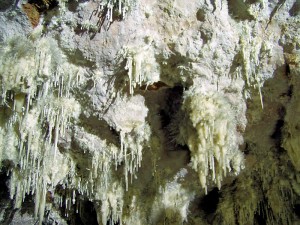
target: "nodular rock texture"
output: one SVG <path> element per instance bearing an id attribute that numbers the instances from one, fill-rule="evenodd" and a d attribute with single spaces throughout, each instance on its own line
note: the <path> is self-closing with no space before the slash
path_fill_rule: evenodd
<path id="1" fill-rule="evenodd" d="M 192 0 L 188 1 L 172 0 L 38 0 L 20 1 L 5 0 L 0 3 L 0 196 L 0 224 L 121 224 L 134 225 L 219 224 L 227 225 L 300 224 L 300 95 L 297 90 L 300 86 L 300 5 L 298 0 Z"/>

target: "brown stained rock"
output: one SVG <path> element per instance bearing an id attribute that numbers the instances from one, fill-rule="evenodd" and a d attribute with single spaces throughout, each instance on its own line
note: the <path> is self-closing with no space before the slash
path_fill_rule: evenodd
<path id="1" fill-rule="evenodd" d="M 32 26 L 35 27 L 38 25 L 40 17 L 40 15 L 37 9 L 33 4 L 27 3 L 25 4 L 23 4 L 22 7 L 23 10 L 26 14 Z"/>

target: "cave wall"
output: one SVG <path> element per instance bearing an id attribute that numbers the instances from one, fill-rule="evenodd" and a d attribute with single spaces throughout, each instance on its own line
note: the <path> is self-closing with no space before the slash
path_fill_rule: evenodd
<path id="1" fill-rule="evenodd" d="M 300 104 L 297 89 L 300 85 L 299 49 L 300 45 L 300 6 L 297 0 L 221 1 L 139 0 L 93 0 L 87 1 L 45 0 L 15 1 L 5 0 L 0 5 L 0 81 L 0 166 L 1 187 L 0 220 L 3 224 L 174 224 L 300 224 L 300 128 L 298 115 Z"/>

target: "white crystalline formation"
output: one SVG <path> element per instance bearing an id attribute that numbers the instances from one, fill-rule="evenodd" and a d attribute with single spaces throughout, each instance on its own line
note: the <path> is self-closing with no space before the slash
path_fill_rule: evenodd
<path id="1" fill-rule="evenodd" d="M 107 221 L 111 215 L 114 222 L 122 220 L 122 190 L 116 183 L 112 183 L 111 170 L 124 163 L 124 172 L 126 191 L 128 190 L 128 172 L 131 177 L 131 182 L 141 164 L 144 144 L 148 142 L 151 132 L 146 121 L 148 110 L 142 96 L 136 95 L 129 97 L 118 97 L 104 116 L 108 124 L 120 133 L 120 150 L 113 146 L 108 147 L 106 143 L 95 149 L 89 146 L 92 157 L 92 167 L 87 180 L 77 177 L 74 165 L 70 162 L 67 154 L 62 155 L 58 149 L 58 139 L 64 135 L 72 118 L 78 118 L 81 112 L 81 107 L 72 95 L 72 88 L 79 86 L 84 81 L 85 69 L 68 63 L 64 55 L 59 49 L 55 41 L 50 38 L 43 38 L 33 43 L 27 39 L 13 40 L 7 45 L 2 46 L 1 53 L 1 84 L 2 104 L 11 109 L 9 119 L 4 118 L 5 124 L 1 129 L 2 137 L 1 158 L 5 149 L 15 155 L 15 161 L 20 163 L 20 168 L 13 167 L 10 185 L 11 198 L 17 199 L 15 207 L 19 208 L 27 193 L 35 195 L 35 215 L 41 223 L 44 215 L 46 193 L 60 183 L 77 190 L 82 194 L 101 201 L 102 221 Z M 187 112 L 192 127 L 185 131 L 188 135 L 187 142 L 192 154 L 192 168 L 198 172 L 201 185 L 207 190 L 207 181 L 212 175 L 211 180 L 220 186 L 223 178 L 232 168 L 237 174 L 242 164 L 242 157 L 237 148 L 237 142 L 234 131 L 236 125 L 230 108 L 225 99 L 217 95 L 198 95 L 186 96 L 183 109 Z M 133 95 L 134 88 L 138 85 L 149 84 L 159 80 L 158 65 L 155 59 L 153 51 L 149 45 L 139 50 L 131 50 L 126 53 L 128 76 L 130 83 L 130 94 Z M 184 211 L 182 216 L 185 221 L 187 207 L 190 200 L 186 199 L 183 204 Z M 66 207 L 70 207 L 75 201 L 74 196 L 66 199 Z M 90 141 L 83 139 L 80 144 L 89 145 Z M 97 138 L 90 136 L 92 142 L 100 142 Z M 56 165 L 60 165 L 60 174 L 56 169 Z M 18 127 L 18 134 L 13 127 Z M 69 183 L 66 177 L 71 178 Z"/>
<path id="2" fill-rule="evenodd" d="M 188 221 L 188 210 L 190 202 L 194 199 L 194 193 L 190 191 L 185 188 L 180 184 L 179 180 L 184 178 L 187 174 L 187 169 L 182 169 L 174 176 L 174 180 L 166 184 L 164 187 L 160 186 L 159 190 L 159 194 L 156 198 L 153 204 L 152 218 L 153 222 L 155 223 L 158 216 L 156 215 L 161 213 L 161 211 L 165 211 L 166 218 L 176 224 L 178 223 L 180 224 Z"/>
<path id="3" fill-rule="evenodd" d="M 46 193 L 53 190 L 59 184 L 74 190 L 91 198 L 101 201 L 102 221 L 106 221 L 110 218 L 116 222 L 122 220 L 123 182 L 115 182 L 111 174 L 119 165 L 124 164 L 124 175 L 126 190 L 128 190 L 128 172 L 131 176 L 131 180 L 141 165 L 143 146 L 148 140 L 151 133 L 149 127 L 145 122 L 148 110 L 145 106 L 143 96 L 133 96 L 129 98 L 117 98 L 115 106 L 111 107 L 104 117 L 110 125 L 120 133 L 120 148 L 108 143 L 91 134 L 87 134 L 83 130 L 75 129 L 75 137 L 79 146 L 91 156 L 91 168 L 86 168 L 89 172 L 87 177 L 77 174 L 75 167 L 70 155 L 66 153 L 62 154 L 58 148 L 58 140 L 64 136 L 70 125 L 74 125 L 73 119 L 77 120 L 81 112 L 81 106 L 73 96 L 72 89 L 84 84 L 87 71 L 83 68 L 69 63 L 52 38 L 42 38 L 33 43 L 26 39 L 22 38 L 18 41 L 14 39 L 6 45 L 2 45 L 0 67 L 2 104 L 5 109 L 2 114 L 1 139 L 0 158 L 9 159 L 20 165 L 11 168 L 10 192 L 11 198 L 15 200 L 15 207 L 19 209 L 26 195 L 31 194 L 35 196 L 35 217 L 42 222 L 46 205 Z M 75 202 L 74 191 L 72 196 L 66 196 L 65 204 L 68 211 Z M 129 109 L 133 114 L 125 114 Z"/>
<path id="4" fill-rule="evenodd" d="M 108 123 L 112 127 L 116 129 L 120 134 L 120 140 L 121 146 L 119 154 L 115 159 L 116 165 L 122 163 L 120 162 L 125 162 L 124 171 L 125 176 L 126 190 L 128 189 L 128 176 L 127 178 L 128 171 L 131 175 L 131 181 L 132 177 L 141 165 L 142 159 L 142 152 L 144 143 L 148 143 L 151 132 L 147 123 L 145 123 L 145 119 L 148 113 L 148 110 L 145 106 L 144 99 L 141 95 L 137 95 L 127 98 L 128 97 L 123 98 L 119 97 L 116 99 L 115 103 L 108 111 L 104 118 Z M 130 110 L 130 114 L 126 113 Z"/>
<path id="5" fill-rule="evenodd" d="M 216 93 L 210 93 L 204 94 L 200 93 L 194 94 L 192 90 L 186 93 L 186 94 L 183 106 L 184 111 L 187 113 L 187 117 L 184 123 L 180 128 L 180 137 L 188 146 L 191 152 L 191 165 L 194 170 L 198 172 L 200 183 L 207 193 L 208 180 L 212 180 L 212 182 L 217 184 L 220 189 L 223 177 L 226 177 L 227 173 L 232 171 L 237 175 L 243 167 L 243 155 L 239 150 L 239 138 L 236 130 L 237 124 L 234 111 L 232 109 L 227 99 L 220 94 Z"/>
<path id="6" fill-rule="evenodd" d="M 11 155 L 16 156 L 12 160 L 19 165 L 12 168 L 11 171 L 10 190 L 11 198 L 15 198 L 15 207 L 19 208 L 26 194 L 34 194 L 36 204 L 35 213 L 41 223 L 44 214 L 46 193 L 48 188 L 53 188 L 67 175 L 69 164 L 67 159 L 62 157 L 61 153 L 57 149 L 59 136 L 63 136 L 70 123 L 71 118 L 78 118 L 81 111 L 80 105 L 71 95 L 71 89 L 80 82 L 78 78 L 84 75 L 84 69 L 75 66 L 68 63 L 64 56 L 58 48 L 56 42 L 50 38 L 42 38 L 34 43 L 27 39 L 19 37 L 11 40 L 5 45 L 1 45 L 0 75 L 1 73 L 1 102 L 4 107 L 2 110 L 2 122 L 4 122 L 1 128 L 2 136 L 2 143 L 1 150 L 2 156 Z M 57 171 L 56 164 L 60 164 L 60 172 Z M 5 135 L 6 132 L 10 137 Z"/>
<path id="7" fill-rule="evenodd" d="M 139 48 L 134 48 L 126 47 L 121 51 L 120 56 L 126 59 L 126 64 L 125 68 L 127 71 L 129 82 L 129 90 L 130 94 L 134 94 L 134 89 L 138 86 L 147 85 L 159 81 L 159 66 L 156 61 L 153 49 L 150 45 L 150 42 L 149 45 L 143 46 Z"/>
<path id="8" fill-rule="evenodd" d="M 35 199 L 35 219 L 42 223 L 46 207 L 65 206 L 65 216 L 75 211 L 80 213 L 80 200 L 88 200 L 94 204 L 99 224 L 178 224 L 206 224 L 198 221 L 192 201 L 202 199 L 204 194 L 198 183 L 207 192 L 214 186 L 220 187 L 225 182 L 216 214 L 222 214 L 221 220 L 214 216 L 213 224 L 254 224 L 261 207 L 266 200 L 265 212 L 275 212 L 264 217 L 272 224 L 293 224 L 288 218 L 296 215 L 292 209 L 299 200 L 300 186 L 300 175 L 292 171 L 293 167 L 300 171 L 299 124 L 294 112 L 300 112 L 300 107 L 296 90 L 299 85 L 296 74 L 290 74 L 294 67 L 299 68 L 298 49 L 296 53 L 291 52 L 299 46 L 298 34 L 299 12 L 296 0 L 279 1 L 239 2 L 255 17 L 250 19 L 235 18 L 232 7 L 225 1 L 183 1 L 175 0 L 155 1 L 145 0 L 138 4 L 138 0 L 103 0 L 83 1 L 77 4 L 72 1 L 59 0 L 59 8 L 41 16 L 41 23 L 28 38 L 16 37 L 7 42 L 0 42 L 0 163 L 8 171 L 10 196 L 15 202 L 15 208 L 21 208 L 26 195 L 32 195 Z M 233 181 L 224 179 L 229 175 L 238 175 L 244 167 L 244 157 L 239 148 L 243 141 L 242 133 L 246 125 L 246 104 L 247 98 L 247 115 L 252 126 L 251 117 L 264 125 L 257 124 L 266 134 L 263 141 L 259 140 L 251 132 L 243 134 L 249 145 L 251 141 L 262 146 L 248 150 L 246 164 L 254 157 L 253 168 L 248 168 Z M 186 145 L 190 151 L 170 151 L 164 122 L 176 122 L 176 144 Z M 175 92 L 174 104 L 165 99 L 168 87 L 149 91 L 147 85 L 162 81 L 173 87 L 177 85 L 184 87 L 183 96 Z M 274 120 L 284 121 L 284 128 L 280 134 L 283 138 L 282 146 L 287 152 L 282 151 L 271 137 Z M 252 92 L 253 87 L 258 89 L 262 107 L 265 93 L 266 109 L 256 109 L 256 99 Z M 109 29 L 99 32 L 98 21 L 104 19 Z M 276 82 L 279 76 L 279 82 L 273 87 L 270 81 L 262 91 L 264 81 L 272 77 Z M 174 110 L 170 105 L 179 108 L 179 118 L 172 118 Z M 47 204 L 46 197 L 50 192 L 53 202 Z M 126 14 L 136 6 L 137 10 L 130 15 Z M 136 90 L 145 84 L 144 92 Z M 285 115 L 276 115 L 285 108 Z M 258 153 L 272 152 L 273 156 Z M 0 21 L 4 15 L 1 8 Z M 80 25 L 85 28 L 78 32 Z M 266 117 L 269 124 L 263 122 Z M 36 37 L 43 31 L 43 36 Z M 293 194 L 297 202 L 293 202 Z"/>

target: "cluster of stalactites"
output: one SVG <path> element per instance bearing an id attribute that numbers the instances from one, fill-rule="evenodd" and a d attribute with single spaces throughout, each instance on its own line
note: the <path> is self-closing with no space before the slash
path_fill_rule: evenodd
<path id="1" fill-rule="evenodd" d="M 147 109 L 145 108 L 142 96 L 134 96 L 127 99 L 117 99 L 114 106 L 110 107 L 105 118 L 109 124 L 113 125 L 120 131 L 120 147 L 101 139 L 96 135 L 90 133 L 82 128 L 74 127 L 74 141 L 78 147 L 86 156 L 82 165 L 78 164 L 82 168 L 88 164 L 92 167 L 85 170 L 77 170 L 74 165 L 70 169 L 68 181 L 64 184 L 69 188 L 75 190 L 80 194 L 100 202 L 98 219 L 105 221 L 110 218 L 115 221 L 121 221 L 122 217 L 122 206 L 123 196 L 118 194 L 124 191 L 128 191 L 128 186 L 136 176 L 136 174 L 142 162 L 143 149 L 144 143 L 148 141 L 150 131 L 149 127 L 144 120 L 147 114 Z M 124 176 L 119 180 L 113 175 L 118 172 L 122 169 Z M 133 113 L 124 119 L 124 114 L 122 110 L 129 110 Z M 118 195 L 118 200 L 114 200 Z M 114 188 L 118 189 L 112 192 Z"/>
<path id="2" fill-rule="evenodd" d="M 106 18 L 109 22 L 113 22 L 114 13 L 115 11 L 124 18 L 125 17 L 127 12 L 132 8 L 135 3 L 135 1 L 133 0 L 98 0 L 99 4 L 100 10 L 107 9 Z"/>
<path id="3" fill-rule="evenodd" d="M 124 173 L 125 177 L 126 191 L 128 190 L 128 172 L 130 175 L 130 183 L 132 183 L 132 180 L 139 168 L 141 167 L 143 148 L 144 143 L 148 141 L 149 135 L 149 127 L 147 125 L 136 128 L 132 131 L 135 133 L 124 133 L 122 130 L 120 133 L 121 142 L 121 146 L 120 157 L 124 163 Z"/>
<path id="4" fill-rule="evenodd" d="M 110 126 L 119 132 L 120 140 L 120 149 L 117 155 L 114 156 L 116 169 L 118 165 L 123 164 L 124 166 L 125 181 L 126 185 L 126 191 L 128 188 L 128 172 L 131 176 L 131 179 L 137 171 L 141 165 L 142 157 L 142 153 L 144 144 L 148 142 L 151 132 L 148 123 L 146 122 L 146 118 L 148 113 L 148 109 L 145 105 L 145 100 L 143 96 L 139 95 L 132 96 L 118 96 L 115 100 L 114 105 L 112 105 L 104 116 L 104 118 Z"/>
<path id="5" fill-rule="evenodd" d="M 58 138 L 63 135 L 71 123 L 70 120 L 79 116 L 81 110 L 79 103 L 71 96 L 71 89 L 80 83 L 80 78 L 85 74 L 84 69 L 69 64 L 53 39 L 45 37 L 35 41 L 20 37 L 14 38 L 2 46 L 1 50 L 0 71 L 1 90 L 3 113 L 9 112 L 8 118 L 4 118 L 4 125 L 1 129 L 2 136 L 1 157 L 4 153 L 5 143 L 10 146 L 8 150 L 15 157 L 10 159 L 14 161 L 17 166 L 12 168 L 10 184 L 10 189 L 11 198 L 15 198 L 15 207 L 20 207 L 22 202 L 27 194 L 35 195 L 36 206 L 35 213 L 41 223 L 44 213 L 45 201 L 45 197 L 48 187 L 53 187 L 68 174 L 68 161 L 62 157 L 58 150 Z M 57 171 L 56 163 L 60 165 L 61 171 Z M 10 137 L 4 134 L 9 133 Z"/>
<path id="6" fill-rule="evenodd" d="M 241 43 L 241 49 L 242 65 L 237 68 L 236 73 L 237 77 L 244 77 L 248 87 L 254 86 L 253 87 L 258 89 L 260 97 L 262 109 L 263 107 L 263 98 L 261 90 L 263 86 L 264 78 L 265 77 L 263 69 L 261 67 L 265 60 L 267 60 L 271 57 L 272 53 L 273 46 L 272 42 L 265 39 L 264 36 L 251 34 L 254 32 L 264 32 L 260 31 L 256 31 L 252 28 L 246 23 L 242 28 L 242 33 L 240 41 Z"/>
<path id="7" fill-rule="evenodd" d="M 129 82 L 129 91 L 131 95 L 134 93 L 134 89 L 138 86 L 147 85 L 159 81 L 159 66 L 156 61 L 153 48 L 151 46 L 151 41 L 149 44 L 141 47 L 137 49 L 135 48 L 131 48 L 127 47 L 122 50 L 119 54 L 120 58 L 125 58 L 126 62 L 125 68 L 127 71 Z"/>
<path id="8" fill-rule="evenodd" d="M 102 224 L 107 224 L 107 222 L 110 218 L 111 224 L 113 224 L 117 223 L 122 224 L 123 208 L 123 204 L 124 204 L 123 200 L 124 194 L 124 190 L 120 183 L 116 182 L 113 182 L 111 186 L 109 191 L 107 193 L 103 193 L 102 197 L 101 198 L 101 206 L 99 211 L 98 209 L 98 215 L 97 213 L 98 221 L 102 221 Z"/>
<path id="9" fill-rule="evenodd" d="M 243 155 L 239 150 L 238 146 L 240 141 L 238 134 L 236 130 L 237 124 L 234 113 L 225 97 L 217 93 L 195 94 L 191 92 L 187 92 L 184 100 L 183 107 L 188 116 L 188 120 L 180 130 L 180 136 L 187 144 L 191 152 L 191 165 L 194 170 L 198 172 L 200 183 L 207 193 L 208 180 L 210 180 L 218 185 L 219 189 L 221 186 L 221 182 L 228 172 L 232 171 L 237 175 L 243 167 Z"/>
<path id="10" fill-rule="evenodd" d="M 100 193 L 101 192 L 108 189 L 112 179 L 111 175 L 114 169 L 117 169 L 118 162 L 123 162 L 120 158 L 120 149 L 113 144 L 109 143 L 105 140 L 103 140 L 96 135 L 86 132 L 83 128 L 75 127 L 74 130 L 74 136 L 75 142 L 78 147 L 82 152 L 80 153 L 86 155 L 85 160 L 86 160 L 85 164 L 91 165 L 91 167 L 84 170 L 86 172 L 78 171 L 77 172 L 74 166 L 70 169 L 71 178 L 68 186 L 72 188 L 77 190 L 79 194 L 86 196 L 89 198 L 94 198 L 99 199 Z M 78 163 L 79 167 L 83 167 L 80 163 Z"/>

